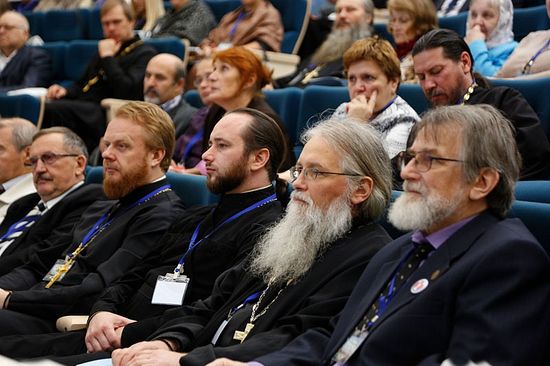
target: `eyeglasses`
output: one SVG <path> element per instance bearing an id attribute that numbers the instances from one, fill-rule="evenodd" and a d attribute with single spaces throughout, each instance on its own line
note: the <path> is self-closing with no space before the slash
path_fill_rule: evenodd
<path id="1" fill-rule="evenodd" d="M 27 161 L 25 162 L 25 166 L 31 167 L 35 167 L 38 162 L 38 160 L 41 160 L 43 164 L 47 165 L 51 165 L 61 158 L 66 157 L 76 157 L 80 155 L 76 154 L 57 154 L 52 152 L 48 152 L 39 156 L 35 156 L 29 157 Z"/>
<path id="2" fill-rule="evenodd" d="M 310 180 L 315 180 L 321 175 L 331 175 L 352 176 L 363 176 L 359 174 L 353 174 L 333 172 L 320 171 L 319 169 L 315 168 L 305 168 L 298 166 L 294 166 L 289 169 L 291 177 L 293 182 L 298 178 L 300 174 L 304 173 L 304 178 Z"/>
<path id="3" fill-rule="evenodd" d="M 193 83 L 196 88 L 197 88 L 201 85 L 203 81 L 207 81 L 211 73 L 205 73 L 204 75 L 200 76 L 197 75 L 194 80 Z"/>
<path id="4" fill-rule="evenodd" d="M 414 153 L 405 151 L 401 151 L 397 156 L 397 165 L 401 170 L 414 158 L 415 161 L 414 166 L 415 169 L 421 172 L 426 172 L 430 170 L 432 165 L 433 160 L 445 161 L 458 162 L 463 163 L 464 161 L 462 160 L 440 157 L 433 156 L 428 153 L 422 152 Z"/>

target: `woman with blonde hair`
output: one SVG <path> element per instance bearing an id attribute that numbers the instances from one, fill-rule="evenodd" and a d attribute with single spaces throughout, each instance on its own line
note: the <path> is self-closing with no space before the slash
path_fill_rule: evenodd
<path id="1" fill-rule="evenodd" d="M 142 30 L 146 32 L 150 32 L 153 28 L 157 20 L 165 14 L 164 4 L 162 0 L 132 0 L 132 6 L 134 10 L 136 18 L 135 29 L 138 30 Z"/>

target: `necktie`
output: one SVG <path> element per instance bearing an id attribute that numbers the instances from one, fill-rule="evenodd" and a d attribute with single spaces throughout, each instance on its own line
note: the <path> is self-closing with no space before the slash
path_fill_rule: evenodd
<path id="1" fill-rule="evenodd" d="M 27 229 L 35 223 L 40 217 L 42 213 L 46 208 L 43 202 L 39 202 L 27 215 L 15 223 L 10 226 L 6 232 L 0 239 L 0 243 L 13 240 L 19 236 Z"/>
<path id="2" fill-rule="evenodd" d="M 428 255 L 434 248 L 426 241 L 421 243 L 413 243 L 414 247 L 402 261 L 398 266 L 394 275 L 379 295 L 377 300 L 372 303 L 365 315 L 359 322 L 352 333 L 341 347 L 332 358 L 333 365 L 344 365 L 346 361 L 350 358 L 361 345 L 368 335 L 372 327 L 385 311 L 390 302 L 402 286 L 410 277 Z"/>

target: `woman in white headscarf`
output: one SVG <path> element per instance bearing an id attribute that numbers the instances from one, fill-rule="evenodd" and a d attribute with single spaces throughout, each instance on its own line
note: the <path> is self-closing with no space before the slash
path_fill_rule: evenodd
<path id="1" fill-rule="evenodd" d="M 470 4 L 470 9 L 468 15 L 466 36 L 465 40 L 468 44 L 474 58 L 474 70 L 479 73 L 485 76 L 494 76 L 499 70 L 517 46 L 517 42 L 514 41 L 514 37 L 512 29 L 513 17 L 513 5 L 511 0 L 472 0 Z"/>

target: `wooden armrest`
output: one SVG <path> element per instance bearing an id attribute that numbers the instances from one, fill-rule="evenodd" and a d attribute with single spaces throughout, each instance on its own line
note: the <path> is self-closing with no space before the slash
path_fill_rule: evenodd
<path id="1" fill-rule="evenodd" d="M 102 100 L 101 100 L 100 104 L 106 111 L 106 122 L 108 123 L 112 118 L 118 109 L 124 104 L 130 101 L 128 100 L 119 99 L 113 98 L 106 98 Z"/>
<path id="2" fill-rule="evenodd" d="M 295 72 L 300 61 L 300 57 L 296 55 L 269 51 L 255 50 L 251 50 L 259 56 L 267 66 L 273 70 L 273 78 L 276 79 L 289 75 Z"/>
<path id="3" fill-rule="evenodd" d="M 85 329 L 87 327 L 88 315 L 71 315 L 69 316 L 64 316 L 57 319 L 56 323 L 56 327 L 58 331 L 63 332 Z"/>

